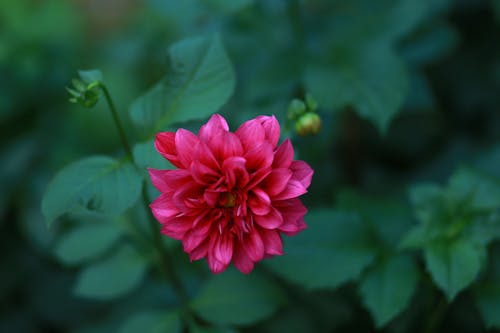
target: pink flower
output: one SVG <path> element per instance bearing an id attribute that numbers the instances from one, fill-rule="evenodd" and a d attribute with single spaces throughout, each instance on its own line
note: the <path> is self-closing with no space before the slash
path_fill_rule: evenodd
<path id="1" fill-rule="evenodd" d="M 234 133 L 229 131 L 228 124 L 222 116 L 216 114 L 199 130 L 198 135 L 181 128 L 175 132 L 162 132 L 157 134 L 155 144 L 157 151 L 179 169 L 173 170 L 161 170 L 149 169 L 152 184 L 162 193 L 150 206 L 153 214 L 162 225 L 161 233 L 181 241 L 191 260 L 207 258 L 208 266 L 214 274 L 225 270 L 231 262 L 243 273 L 251 272 L 255 263 L 265 258 L 283 254 L 281 234 L 293 235 L 306 228 L 303 218 L 307 210 L 298 197 L 307 192 L 314 171 L 303 161 L 293 160 L 294 151 L 288 139 L 277 146 L 280 135 L 280 126 L 275 117 L 261 116 L 243 123 Z"/>

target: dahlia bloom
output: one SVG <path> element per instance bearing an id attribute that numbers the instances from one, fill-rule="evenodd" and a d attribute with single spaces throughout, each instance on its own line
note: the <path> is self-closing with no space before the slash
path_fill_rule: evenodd
<path id="1" fill-rule="evenodd" d="M 156 135 L 155 146 L 158 152 L 179 169 L 161 170 L 149 169 L 151 182 L 162 193 L 150 206 L 154 216 L 162 225 L 161 233 L 182 241 L 184 251 L 188 253 L 191 261 L 206 258 L 212 273 L 219 273 L 225 270 L 231 262 L 245 275 L 252 271 L 255 263 L 265 258 L 283 254 L 281 234 L 293 235 L 306 228 L 303 218 L 307 210 L 298 197 L 307 192 L 314 171 L 303 161 L 293 160 L 294 151 L 288 139 L 279 145 L 280 125 L 274 116 L 261 116 L 243 123 L 234 133 L 230 132 L 227 122 L 222 116 L 215 114 L 200 129 L 197 136 L 184 128 L 174 132 L 162 132 Z"/>

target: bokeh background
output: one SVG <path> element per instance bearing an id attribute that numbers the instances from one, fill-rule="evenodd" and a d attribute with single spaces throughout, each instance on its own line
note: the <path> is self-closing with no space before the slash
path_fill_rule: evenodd
<path id="1" fill-rule="evenodd" d="M 405 197 L 407 186 L 424 180 L 444 184 L 455 169 L 464 164 L 478 165 L 500 177 L 500 1 L 474 0 L 339 1 L 335 0 L 185 0 L 71 0 L 0 0 L 0 332 L 112 332 L 126 316 L 152 304 L 170 306 L 172 294 L 155 281 L 115 300 L 103 301 L 77 296 L 72 292 L 81 267 L 62 264 L 54 253 L 68 225 L 59 222 L 48 228 L 40 210 L 40 201 L 50 179 L 62 166 L 89 154 L 116 154 L 121 145 L 104 102 L 89 110 L 69 103 L 66 89 L 79 69 L 100 68 L 115 100 L 129 137 L 138 140 L 143 135 L 129 121 L 128 110 L 132 102 L 165 74 L 169 44 L 188 37 L 219 34 L 236 73 L 236 86 L 232 97 L 221 110 L 235 128 L 243 121 L 260 114 L 275 114 L 284 121 L 291 98 L 301 98 L 309 91 L 318 102 L 323 128 L 319 135 L 301 138 L 291 133 L 300 158 L 309 161 L 316 173 L 305 202 L 310 207 L 333 207 L 346 187 L 368 195 Z M 377 330 L 369 313 L 363 305 L 352 281 L 337 288 L 308 291 L 292 283 L 290 289 L 297 289 L 286 307 L 268 318 L 231 329 L 246 332 L 369 332 Z M 466 293 L 449 306 L 438 325 L 437 332 L 487 332 L 487 328 L 472 300 Z M 434 308 L 417 296 L 396 322 L 378 329 L 389 332 L 422 331 L 419 323 L 428 319 Z M 190 275 L 195 289 L 209 275 L 203 263 L 193 264 L 197 271 Z M 196 129 L 202 121 L 194 121 L 183 126 Z M 181 251 L 177 260 L 190 267 Z"/>

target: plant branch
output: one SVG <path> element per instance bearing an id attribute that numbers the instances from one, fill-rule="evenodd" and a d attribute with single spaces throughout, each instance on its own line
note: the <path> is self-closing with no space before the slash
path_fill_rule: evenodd
<path id="1" fill-rule="evenodd" d="M 434 311 L 430 314 L 422 332 L 425 333 L 432 333 L 436 331 L 439 327 L 446 314 L 447 309 L 448 307 L 448 303 L 445 297 L 440 295 L 440 299 L 437 304 L 433 310 Z"/>
<path id="2" fill-rule="evenodd" d="M 151 232 L 153 240 L 157 253 L 158 262 L 161 273 L 164 277 L 172 286 L 181 304 L 185 305 L 188 300 L 187 294 L 179 279 L 175 273 L 172 262 L 172 259 L 167 249 L 162 242 L 160 233 L 158 229 L 158 225 L 151 215 L 152 214 L 147 210 L 148 220 L 151 228 Z M 124 149 L 127 155 L 135 166 L 138 167 L 134 160 L 133 155 L 124 130 L 117 113 L 115 106 L 108 90 L 104 84 L 100 82 L 99 85 L 103 92 L 117 129 Z M 149 199 L 147 193 L 146 183 L 143 182 L 142 187 L 142 198 L 146 211 L 149 204 Z"/>
<path id="3" fill-rule="evenodd" d="M 99 86 L 103 92 L 110 111 L 112 115 L 115 125 L 117 129 L 124 149 L 128 157 L 134 162 L 132 151 L 129 144 L 122 125 L 119 118 L 114 104 L 109 92 L 107 88 L 103 83 L 99 83 Z"/>
<path id="4" fill-rule="evenodd" d="M 186 292 L 181 282 L 175 272 L 170 254 L 162 241 L 160 233 L 158 229 L 158 224 L 152 217 L 149 211 L 147 213 L 153 239 L 155 246 L 157 250 L 158 260 L 160 265 L 160 269 L 162 274 L 172 286 L 180 302 L 184 305 L 188 302 L 188 297 Z M 149 200 L 146 189 L 146 184 L 143 184 L 142 193 L 142 197 L 145 207 L 148 207 L 149 203 Z"/>

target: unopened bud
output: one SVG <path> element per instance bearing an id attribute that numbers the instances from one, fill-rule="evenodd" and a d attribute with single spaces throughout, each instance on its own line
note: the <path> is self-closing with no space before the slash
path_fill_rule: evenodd
<path id="1" fill-rule="evenodd" d="M 315 135 L 315 134 L 319 133 L 322 124 L 321 119 L 318 114 L 312 112 L 308 112 L 300 117 L 295 123 L 295 129 L 297 133 L 301 136 Z"/>
<path id="2" fill-rule="evenodd" d="M 287 115 L 288 119 L 293 120 L 297 119 L 306 111 L 306 107 L 305 103 L 301 100 L 297 99 L 293 99 L 290 103 L 288 108 L 288 112 Z"/>
<path id="3" fill-rule="evenodd" d="M 315 99 L 314 99 L 310 93 L 307 93 L 306 96 L 305 100 L 308 110 L 313 112 L 317 110 L 318 104 Z"/>
<path id="4" fill-rule="evenodd" d="M 96 81 L 88 82 L 88 80 L 82 79 L 72 79 L 73 88 L 66 88 L 70 95 L 69 101 L 72 103 L 79 104 L 84 107 L 89 108 L 93 107 L 97 103 L 99 99 L 99 88 L 100 82 Z"/>

